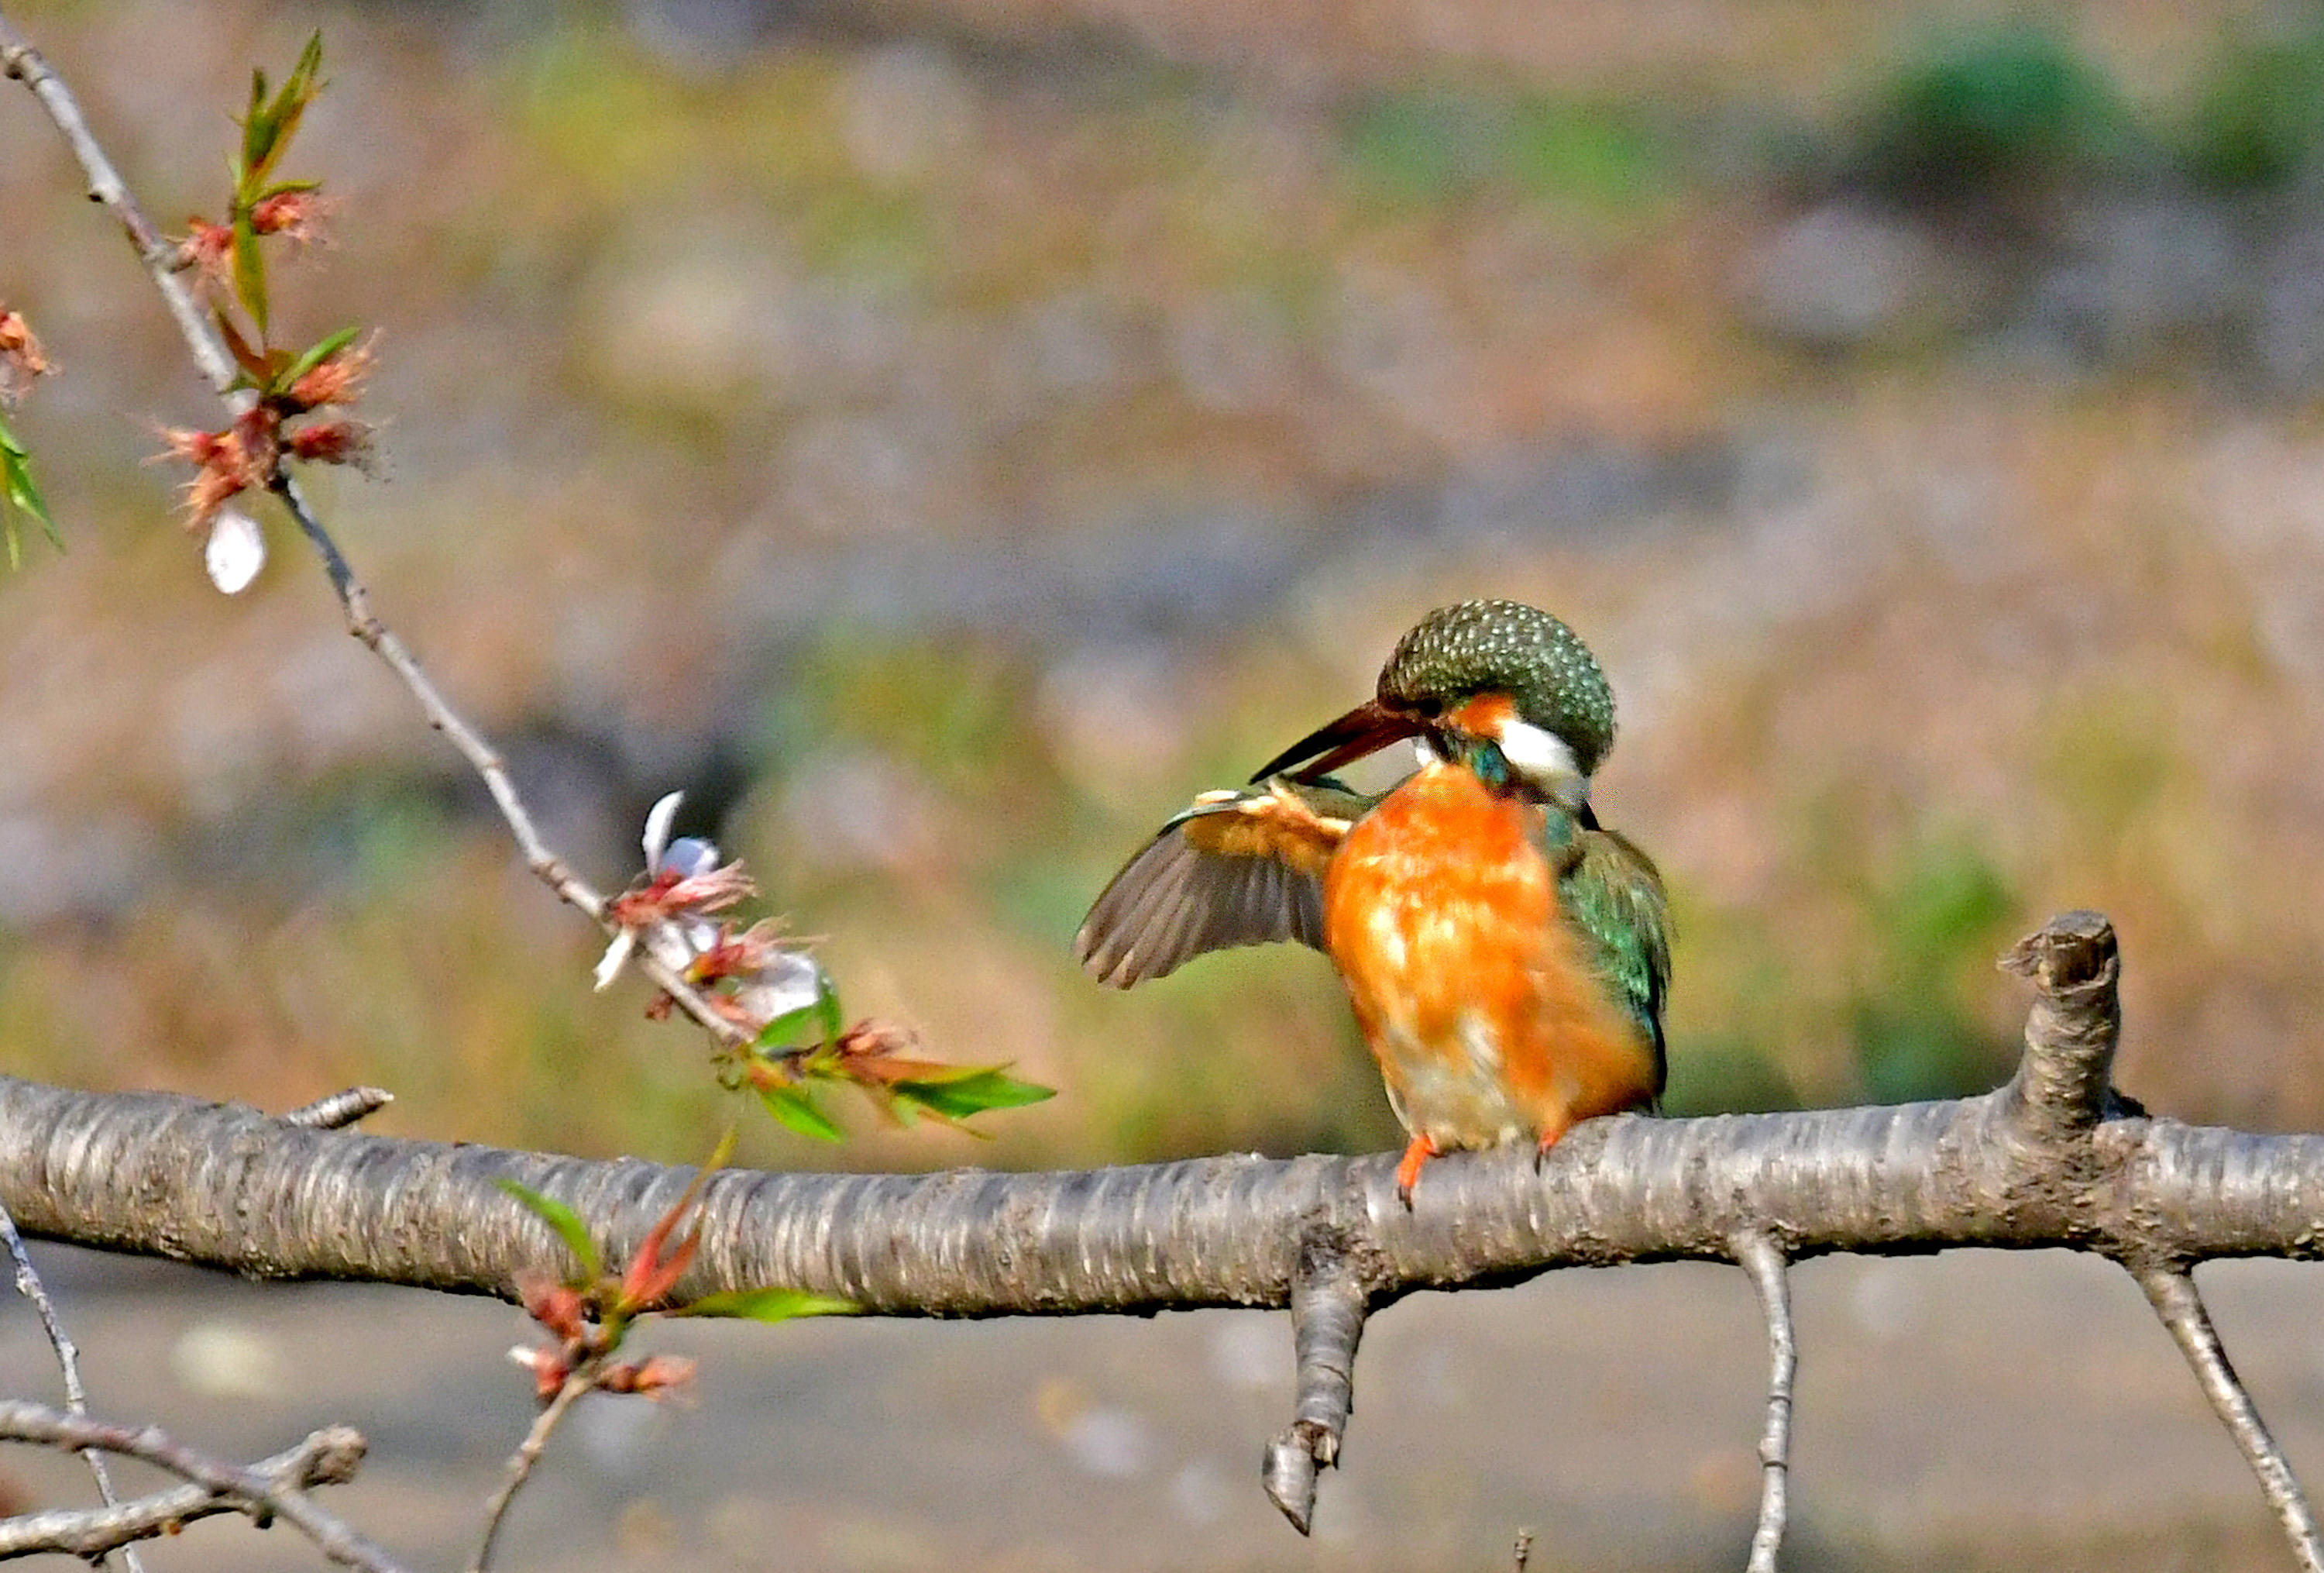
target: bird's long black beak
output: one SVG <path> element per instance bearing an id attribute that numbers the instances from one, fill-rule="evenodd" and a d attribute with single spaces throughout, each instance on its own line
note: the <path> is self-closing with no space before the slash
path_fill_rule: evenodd
<path id="1" fill-rule="evenodd" d="M 1298 741 L 1259 769 L 1251 779 L 1256 783 L 1300 764 L 1291 779 L 1312 782 L 1342 765 L 1370 754 L 1395 742 L 1419 735 L 1423 727 L 1419 717 L 1388 708 L 1376 700 L 1370 700 Z"/>

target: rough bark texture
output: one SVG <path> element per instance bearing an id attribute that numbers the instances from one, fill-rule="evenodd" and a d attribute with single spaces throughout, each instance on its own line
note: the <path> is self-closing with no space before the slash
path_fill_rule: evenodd
<path id="1" fill-rule="evenodd" d="M 2056 921 L 2004 958 L 2038 991 L 2017 1075 L 1983 1097 L 1886 1107 L 1672 1121 L 1628 1115 L 1584 1123 L 1536 1170 L 1528 1150 L 1445 1157 L 1431 1165 L 1409 1211 L 1397 1198 L 1392 1156 L 1213 1159 L 1081 1172 L 833 1175 L 720 1171 L 701 1190 L 702 1245 L 678 1298 L 775 1284 L 847 1298 L 872 1314 L 954 1317 L 1130 1312 L 1206 1306 L 1295 1307 L 1299 1411 L 1265 1458 L 1265 1485 L 1289 1518 L 1305 1529 L 1317 1468 L 1332 1463 L 1351 1406 L 1353 1351 L 1364 1313 L 1412 1291 L 1504 1285 L 1558 1266 L 1758 1256 L 1757 1268 L 1824 1253 L 1916 1254 L 1965 1245 L 2092 1250 L 2185 1300 L 2181 1316 L 2157 1300 L 2181 1344 L 2200 1304 L 2186 1268 L 2220 1255 L 2317 1258 L 2324 1234 L 2324 1136 L 2264 1136 L 2144 1116 L 2113 1096 L 2107 1081 L 2119 1022 L 2114 935 L 2100 918 L 2078 912 Z M 29 1234 L 276 1278 L 357 1279 L 515 1298 L 521 1284 L 569 1272 L 565 1246 L 494 1182 L 512 1178 L 568 1204 L 588 1223 L 608 1259 L 624 1259 L 687 1186 L 690 1170 L 368 1136 L 166 1095 L 91 1095 L 0 1078 L 0 1200 Z M 2226 1365 L 2190 1349 L 2292 1538 L 2305 1556 L 2316 1548 L 2305 1500 Z M 1762 1522 L 1772 1561 L 1781 1504 Z"/>
<path id="2" fill-rule="evenodd" d="M 1682 1120 L 1622 1116 L 1585 1123 L 1554 1150 L 1537 1175 L 1525 1152 L 1449 1156 L 1430 1166 L 1410 1213 L 1396 1200 L 1390 1157 L 1218 1158 L 1082 1172 L 850 1175 L 723 1171 L 704 1189 L 704 1244 L 681 1294 L 780 1283 L 844 1297 L 878 1314 L 932 1316 L 1135 1312 L 1210 1305 L 1286 1306 L 1311 1242 L 1325 1237 L 1373 1307 L 1412 1291 L 1506 1284 L 1554 1267 L 1683 1259 L 1731 1260 L 1738 1233 L 1758 1233 L 1792 1260 L 1833 1251 L 1909 1254 L 1962 1245 L 2092 1249 L 2142 1271 L 2232 1254 L 2316 1258 L 2324 1232 L 2324 1136 L 2265 1136 L 2109 1112 L 2102 1076 L 2080 1071 L 2095 1035 L 2112 1046 L 2114 966 L 2077 971 L 2091 944 L 2079 913 L 2043 931 L 2025 1062 L 2009 1087 L 1978 1098 L 1895 1106 Z M 493 1181 L 512 1177 L 573 1206 L 619 1259 L 681 1192 L 692 1171 L 628 1160 L 602 1161 L 304 1128 L 255 1111 L 164 1095 L 98 1095 L 0 1078 L 0 1199 L 29 1234 L 276 1278 L 359 1279 L 513 1298 L 520 1282 L 567 1272 L 561 1245 Z"/>

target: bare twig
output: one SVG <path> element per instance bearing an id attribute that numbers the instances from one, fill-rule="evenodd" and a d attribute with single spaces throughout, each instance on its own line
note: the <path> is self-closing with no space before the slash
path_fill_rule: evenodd
<path id="1" fill-rule="evenodd" d="M 1529 1528 L 1522 1528 L 1517 1532 L 1513 1549 L 1513 1560 L 1514 1573 L 1526 1573 L 1534 1541 L 1534 1531 Z"/>
<path id="2" fill-rule="evenodd" d="M 2231 1365 L 2191 1276 L 2184 1271 L 2158 1265 L 2134 1272 L 2143 1290 L 2194 1372 L 2214 1410 L 2245 1455 L 2269 1504 L 2274 1509 L 2301 1567 L 2309 1573 L 2324 1573 L 2324 1542 L 2319 1542 L 2318 1526 L 2286 1457 L 2268 1431 L 2242 1382 Z"/>
<path id="3" fill-rule="evenodd" d="M 14 1263 L 15 1288 L 32 1303 L 56 1355 L 60 1368 L 67 1411 L 76 1417 L 87 1417 L 88 1406 L 79 1370 L 77 1346 L 66 1332 L 32 1262 L 12 1216 L 0 1207 L 0 1232 Z M 80 1450 L 97 1484 L 101 1499 L 109 1510 L 119 1503 L 102 1453 L 92 1448 Z M 131 1573 L 143 1573 L 134 1550 L 124 1552 L 124 1561 Z M 101 1551 L 97 1555 L 99 1567 L 106 1564 Z"/>
<path id="4" fill-rule="evenodd" d="M 185 282 L 173 270 L 177 248 L 162 236 L 147 219 L 88 125 L 74 96 L 30 42 L 0 14 L 0 75 L 23 81 L 40 101 L 81 166 L 88 181 L 88 196 L 113 212 L 162 296 L 204 376 L 223 395 L 235 379 L 235 365 Z"/>
<path id="5" fill-rule="evenodd" d="M 401 1573 L 384 1550 L 317 1504 L 301 1491 L 244 1467 L 219 1462 L 183 1446 L 155 1427 L 115 1425 L 69 1414 L 23 1401 L 0 1400 L 0 1439 L 42 1443 L 76 1450 L 95 1448 L 142 1459 L 224 1498 L 262 1523 L 277 1516 L 299 1528 L 329 1560 L 372 1573 Z M 350 1431 L 345 1433 L 359 1457 L 363 1444 L 360 1437 Z"/>
<path id="6" fill-rule="evenodd" d="M 558 896 L 613 932 L 604 899 L 545 845 L 500 755 L 442 695 L 400 640 L 370 609 L 364 587 L 290 475 L 278 469 L 272 487 L 317 551 L 353 634 L 376 653 L 410 690 L 429 726 L 443 734 L 482 778 L 530 869 Z M 27 83 L 85 171 L 89 196 L 115 213 L 156 288 L 160 291 L 199 370 L 237 415 L 252 406 L 256 393 L 235 387 L 237 368 L 176 265 L 177 248 L 159 235 L 92 134 L 76 99 L 42 56 L 0 14 L 0 71 Z M 641 969 L 686 1013 L 726 1044 L 746 1043 L 752 1034 L 714 1010 L 701 991 L 643 947 L 636 961 Z"/>
<path id="7" fill-rule="evenodd" d="M 254 1511 L 247 1503 L 198 1484 L 171 1488 L 103 1509 L 42 1511 L 0 1521 L 0 1560 L 46 1551 L 102 1560 L 108 1550 L 117 1548 L 132 1559 L 131 1542 L 176 1532 L 183 1524 L 210 1515 Z M 301 1444 L 251 1466 L 249 1471 L 276 1493 L 352 1481 L 365 1450 L 362 1437 L 344 1426 L 312 1432 Z"/>
<path id="8" fill-rule="evenodd" d="M 336 1130 L 351 1126 L 393 1102 L 393 1095 L 383 1088 L 364 1086 L 344 1090 L 276 1116 L 286 1124 L 320 1130 Z"/>
<path id="9" fill-rule="evenodd" d="M 1300 1534 L 1310 1533 L 1320 1468 L 1334 1466 L 1352 1405 L 1352 1366 L 1367 1309 L 1365 1285 L 1349 1257 L 1345 1240 L 1321 1229 L 1312 1232 L 1290 1291 L 1296 1382 L 1294 1422 L 1269 1443 L 1263 1460 L 1262 1481 L 1267 1494 Z"/>
<path id="10" fill-rule="evenodd" d="M 602 1361 L 592 1359 L 576 1365 L 538 1416 L 525 1438 L 510 1458 L 504 1481 L 489 1504 L 482 1541 L 468 1573 L 486 1573 L 498 1535 L 512 1501 L 540 1457 L 553 1430 L 574 1403 L 595 1386 Z"/>
<path id="11" fill-rule="evenodd" d="M 1788 1290 L 1786 1259 L 1777 1245 L 1764 1233 L 1745 1230 L 1733 1240 L 1735 1258 L 1751 1278 L 1759 1299 L 1768 1333 L 1770 1368 L 1766 1418 L 1758 1450 L 1763 1470 L 1761 1499 L 1746 1573 L 1775 1573 L 1787 1520 L 1788 1455 L 1797 1354 Z"/>

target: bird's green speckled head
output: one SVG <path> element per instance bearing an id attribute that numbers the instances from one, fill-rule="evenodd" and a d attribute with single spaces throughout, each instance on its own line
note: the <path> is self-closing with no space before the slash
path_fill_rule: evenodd
<path id="1" fill-rule="evenodd" d="M 1557 617 L 1524 604 L 1497 598 L 1462 602 L 1432 613 L 1403 637 L 1382 670 L 1378 687 L 1379 702 L 1393 710 L 1433 714 L 1481 693 L 1505 693 L 1514 702 L 1518 718 L 1564 741 L 1583 777 L 1593 773 L 1610 749 L 1615 733 L 1613 697 L 1599 662 L 1577 635 Z"/>

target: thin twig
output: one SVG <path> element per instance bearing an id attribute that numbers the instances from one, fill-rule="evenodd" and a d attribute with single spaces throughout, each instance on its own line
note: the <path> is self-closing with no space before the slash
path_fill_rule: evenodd
<path id="1" fill-rule="evenodd" d="M 313 1129 L 336 1130 L 352 1125 L 393 1103 L 393 1095 L 386 1089 L 361 1085 L 327 1096 L 277 1116 L 284 1123 Z"/>
<path id="2" fill-rule="evenodd" d="M 1797 1350 L 1788 1291 L 1786 1257 L 1765 1234 L 1746 1231 L 1733 1239 L 1735 1258 L 1751 1278 L 1758 1296 L 1768 1332 L 1770 1373 L 1766 1421 L 1758 1450 L 1763 1470 L 1760 1506 L 1747 1564 L 1747 1573 L 1775 1573 L 1787 1520 L 1788 1452 L 1797 1362 Z"/>
<path id="3" fill-rule="evenodd" d="M 2324 1542 L 2319 1542 L 2317 1524 L 2287 1458 L 2262 1420 L 2247 1392 L 2228 1360 L 2200 1294 L 2188 1272 L 2156 1266 L 2135 1272 L 2149 1300 L 2193 1370 L 2215 1411 L 2244 1453 L 2269 1504 L 2276 1513 L 2301 1567 L 2308 1573 L 2324 1573 Z"/>
<path id="4" fill-rule="evenodd" d="M 489 1504 L 482 1541 L 468 1573 L 486 1573 L 497 1536 L 514 1497 L 528 1479 L 550 1435 L 572 1404 L 595 1387 L 601 1363 L 594 1360 L 576 1365 L 542 1411 L 521 1443 L 510 1458 L 506 1477 Z"/>
<path id="5" fill-rule="evenodd" d="M 234 363 L 190 291 L 174 271 L 177 249 L 152 226 L 90 130 L 74 96 L 31 43 L 0 14 L 0 74 L 23 81 L 38 99 L 72 151 L 88 179 L 88 196 L 112 210 L 165 301 L 202 374 L 221 394 L 226 393 L 236 377 Z"/>
<path id="6" fill-rule="evenodd" d="M 1522 1528 L 1517 1531 L 1513 1550 L 1514 1573 L 1526 1573 L 1534 1541 L 1534 1531 L 1529 1528 Z"/>
<path id="7" fill-rule="evenodd" d="M 388 1553 L 300 1492 L 243 1467 L 222 1463 L 179 1444 L 158 1428 L 116 1425 L 75 1416 L 24 1401 L 0 1400 L 0 1439 L 41 1443 L 76 1450 L 96 1448 L 140 1458 L 233 1502 L 261 1523 L 278 1516 L 301 1531 L 329 1560 L 372 1573 L 402 1573 Z"/>
<path id="8" fill-rule="evenodd" d="M 88 1411 L 85 1391 L 79 1372 L 77 1346 L 65 1330 L 34 1267 L 11 1215 L 0 1206 L 0 1231 L 14 1266 L 14 1282 L 19 1292 L 31 1301 L 56 1355 L 61 1373 L 67 1411 L 73 1416 L 86 1418 Z M 94 1477 L 102 1501 L 109 1510 L 119 1504 L 102 1453 L 92 1448 L 80 1450 Z M 124 1550 L 124 1561 L 131 1573 L 144 1573 L 134 1550 Z M 106 1566 L 106 1559 L 100 1554 L 97 1565 Z"/>
<path id="9" fill-rule="evenodd" d="M 47 1551 L 95 1559 L 102 1567 L 106 1551 L 121 1548 L 125 1558 L 134 1559 L 129 1542 L 174 1533 L 185 1523 L 211 1515 L 252 1511 L 246 1504 L 197 1484 L 171 1488 L 102 1509 L 53 1509 L 0 1520 L 0 1560 Z M 249 1467 L 275 1493 L 352 1481 L 366 1448 L 362 1436 L 346 1427 L 334 1427 L 313 1432 L 303 1443 Z"/>
<path id="10" fill-rule="evenodd" d="M 558 896 L 613 933 L 604 899 L 545 845 L 500 755 L 468 721 L 447 701 L 396 635 L 372 613 L 364 588 L 290 473 L 278 469 L 272 487 L 317 551 L 353 634 L 378 655 L 411 693 L 429 725 L 445 736 L 482 778 L 530 869 Z M 177 247 L 160 236 L 97 141 L 71 92 L 36 50 L 0 14 L 0 71 L 27 83 L 84 169 L 89 196 L 114 212 L 175 320 L 198 367 L 237 415 L 256 402 L 253 390 L 235 388 L 238 370 L 177 266 Z M 700 990 L 642 946 L 636 965 L 684 1011 L 725 1044 L 744 1044 L 752 1034 L 714 1010 Z"/>

